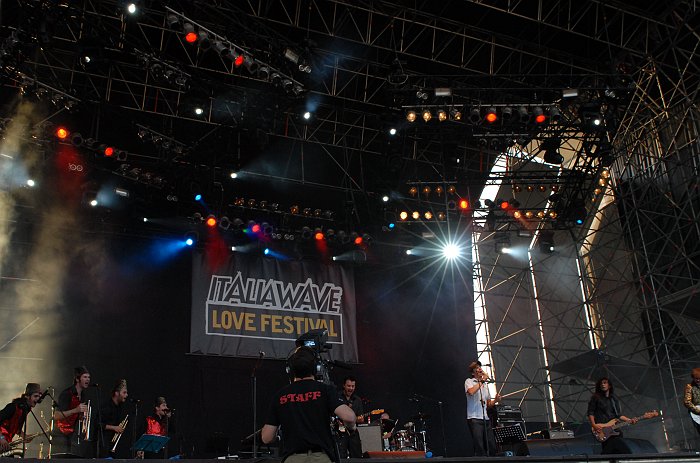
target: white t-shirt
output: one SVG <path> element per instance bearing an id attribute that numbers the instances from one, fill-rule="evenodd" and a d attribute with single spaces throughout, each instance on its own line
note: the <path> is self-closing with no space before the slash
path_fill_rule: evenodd
<path id="1" fill-rule="evenodd" d="M 474 386 L 479 382 L 474 378 L 468 378 L 465 382 L 465 392 L 467 399 L 467 419 L 484 419 L 484 413 L 486 409 L 486 406 L 491 397 L 489 389 L 485 383 L 480 385 L 481 393 L 477 389 L 473 395 L 466 391 Z M 484 400 L 483 407 L 480 400 Z"/>

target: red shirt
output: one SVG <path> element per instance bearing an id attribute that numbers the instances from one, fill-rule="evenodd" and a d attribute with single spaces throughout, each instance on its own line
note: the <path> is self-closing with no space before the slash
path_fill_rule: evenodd
<path id="1" fill-rule="evenodd" d="M 146 421 L 147 426 L 144 434 L 153 435 L 167 436 L 168 432 L 167 425 L 167 417 L 160 418 L 156 416 L 147 416 Z"/>
<path id="2" fill-rule="evenodd" d="M 27 416 L 29 408 L 25 398 L 18 398 L 6 406 L 0 413 L 0 432 L 7 442 L 11 442 L 14 436 L 20 434 L 23 425 Z M 27 407 L 22 406 L 23 404 Z"/>

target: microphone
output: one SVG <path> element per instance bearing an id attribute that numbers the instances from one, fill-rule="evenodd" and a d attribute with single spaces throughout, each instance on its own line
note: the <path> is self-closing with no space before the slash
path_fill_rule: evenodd
<path id="1" fill-rule="evenodd" d="M 495 383 L 495 381 L 489 378 L 487 378 L 485 379 L 479 380 L 479 382 L 484 383 Z"/>
<path id="2" fill-rule="evenodd" d="M 87 387 L 92 387 L 99 388 L 99 383 L 92 383 Z"/>
<path id="3" fill-rule="evenodd" d="M 46 397 L 49 393 L 51 388 L 53 387 L 49 386 L 42 394 L 40 398 L 38 399 L 37 404 L 40 404 Z"/>
<path id="4" fill-rule="evenodd" d="M 132 403 L 141 403 L 141 400 L 140 399 L 128 398 L 128 401 Z"/>
<path id="5" fill-rule="evenodd" d="M 258 353 L 260 357 L 260 358 L 264 358 L 266 354 L 265 353 L 264 351 L 259 351 L 259 353 Z"/>

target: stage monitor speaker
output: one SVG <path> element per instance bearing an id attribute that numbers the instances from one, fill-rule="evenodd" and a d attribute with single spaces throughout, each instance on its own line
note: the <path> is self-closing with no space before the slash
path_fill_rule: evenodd
<path id="1" fill-rule="evenodd" d="M 374 451 L 378 452 L 383 450 L 381 431 L 381 426 L 377 424 L 378 425 L 358 425 L 357 429 L 359 433 L 362 445 L 363 452 Z"/>
<path id="2" fill-rule="evenodd" d="M 546 439 L 528 440 L 521 443 L 517 448 L 517 456 L 534 456 L 538 457 L 553 456 L 592 455 L 596 455 L 601 454 L 601 445 L 591 437 L 581 437 L 583 438 L 563 439 Z"/>
<path id="3" fill-rule="evenodd" d="M 621 439 L 619 443 L 619 451 L 626 451 L 631 454 L 653 454 L 658 453 L 657 448 L 649 441 L 644 439 L 632 438 L 626 438 Z"/>

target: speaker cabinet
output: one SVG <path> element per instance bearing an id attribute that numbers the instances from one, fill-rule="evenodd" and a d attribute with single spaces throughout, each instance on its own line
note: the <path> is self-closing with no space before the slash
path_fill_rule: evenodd
<path id="1" fill-rule="evenodd" d="M 584 438 L 562 439 L 552 439 L 530 440 L 520 443 L 517 449 L 517 456 L 535 456 L 539 457 L 550 456 L 591 455 L 597 455 L 601 454 L 602 449 L 600 444 L 591 437 Z"/>
<path id="2" fill-rule="evenodd" d="M 365 425 L 361 424 L 357 426 L 362 445 L 362 452 L 374 451 L 378 452 L 383 450 L 382 442 L 381 429 L 381 425 Z"/>
<path id="3" fill-rule="evenodd" d="M 620 451 L 625 451 L 631 454 L 638 454 L 642 453 L 646 454 L 655 453 L 659 453 L 655 447 L 650 441 L 643 439 L 633 438 L 629 438 L 625 437 L 619 441 L 619 447 Z"/>

